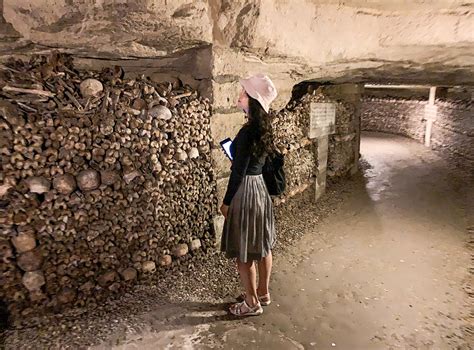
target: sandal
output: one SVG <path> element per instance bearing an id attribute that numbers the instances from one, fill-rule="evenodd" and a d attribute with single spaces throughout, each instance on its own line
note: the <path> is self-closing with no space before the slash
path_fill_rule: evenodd
<path id="1" fill-rule="evenodd" d="M 267 293 L 267 294 L 260 296 L 258 296 L 259 301 L 262 307 L 263 306 L 267 306 L 271 304 L 271 300 L 270 293 Z M 244 292 L 235 299 L 240 302 L 246 299 L 246 293 Z"/>
<path id="2" fill-rule="evenodd" d="M 241 316 L 239 317 L 248 316 L 257 316 L 263 314 L 263 309 L 259 302 L 253 307 L 248 306 L 248 305 L 244 299 L 244 301 L 232 305 L 229 309 L 230 313 L 236 316 Z"/>

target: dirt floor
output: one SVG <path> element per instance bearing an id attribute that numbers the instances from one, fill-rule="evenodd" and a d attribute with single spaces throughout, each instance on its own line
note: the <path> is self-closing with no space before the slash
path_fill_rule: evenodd
<path id="1" fill-rule="evenodd" d="M 316 204 L 311 204 L 308 193 L 278 212 L 280 244 L 275 252 L 275 264 L 271 291 L 273 300 L 262 316 L 237 320 L 226 313 L 226 306 L 238 290 L 234 267 L 218 254 L 189 275 L 166 280 L 154 287 L 138 287 L 120 299 L 96 310 L 67 315 L 43 321 L 39 327 L 7 332 L 6 349 L 30 348 L 155 349 L 297 349 L 468 349 L 474 343 L 472 321 L 472 259 L 468 233 L 473 185 L 463 174 L 452 169 L 445 160 L 416 142 L 402 137 L 371 133 L 365 133 L 361 147 L 363 171 L 348 182 L 330 185 L 327 196 Z"/>

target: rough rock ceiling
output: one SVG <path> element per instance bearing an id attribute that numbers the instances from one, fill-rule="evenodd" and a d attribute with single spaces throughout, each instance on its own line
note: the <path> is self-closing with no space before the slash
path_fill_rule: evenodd
<path id="1" fill-rule="evenodd" d="M 190 53 L 188 49 L 212 45 L 228 51 L 238 51 L 243 60 L 229 63 L 236 65 L 236 75 L 256 69 L 266 70 L 290 81 L 314 80 L 336 82 L 356 82 L 360 81 L 447 84 L 474 84 L 474 1 L 441 0 L 437 2 L 418 0 L 396 2 L 352 0 L 347 1 L 331 0 L 172 0 L 35 0 L 0 0 L 0 9 L 4 16 L 0 18 L 0 56 L 47 51 L 55 47 L 81 57 L 108 59 L 143 60 L 147 62 L 155 58 L 175 57 L 182 52 Z M 214 60 L 228 60 L 223 54 Z"/>

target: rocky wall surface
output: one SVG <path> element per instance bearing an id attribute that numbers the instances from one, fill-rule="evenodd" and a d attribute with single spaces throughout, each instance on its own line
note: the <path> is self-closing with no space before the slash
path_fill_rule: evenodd
<path id="1" fill-rule="evenodd" d="M 313 95 L 307 94 L 299 100 L 289 104 L 286 108 L 273 115 L 272 126 L 275 146 L 281 153 L 285 155 L 285 171 L 287 183 L 287 188 L 285 192 L 276 202 L 278 204 L 283 201 L 304 190 L 312 184 L 317 173 L 317 159 L 315 149 L 317 145 L 314 141 L 308 138 L 309 126 L 309 106 L 312 101 L 318 98 Z"/>
<path id="2" fill-rule="evenodd" d="M 442 151 L 450 156 L 461 166 L 474 167 L 474 109 L 472 101 L 460 100 L 436 100 L 437 114 L 432 126 L 431 147 Z M 399 134 L 412 138 L 420 142 L 424 142 L 426 124 L 425 111 L 426 101 L 386 98 L 364 98 L 362 105 L 362 129 L 369 131 L 378 131 Z"/>
<path id="3" fill-rule="evenodd" d="M 359 129 L 360 111 L 360 88 L 353 84 L 344 84 L 314 89 L 308 86 L 308 92 L 298 99 L 291 102 L 287 107 L 275 114 L 273 121 L 273 127 L 276 147 L 285 155 L 285 171 L 288 177 L 287 179 L 288 189 L 282 199 L 290 197 L 299 192 L 304 190 L 313 184 L 318 173 L 318 154 L 317 149 L 320 145 L 317 139 L 308 138 L 310 124 L 311 102 L 325 102 L 334 103 L 336 107 L 335 134 L 329 135 L 328 146 L 328 159 L 326 167 L 328 177 L 342 177 L 355 171 L 358 160 L 359 140 L 360 133 Z"/>
<path id="4" fill-rule="evenodd" d="M 474 169 L 474 101 L 436 101 L 438 108 L 437 118 L 433 124 L 431 139 L 431 147 L 450 154 L 452 158 L 460 167 Z"/>
<path id="5" fill-rule="evenodd" d="M 313 183 L 317 172 L 317 160 L 315 156 L 315 149 L 316 145 L 313 143 L 297 149 L 287 154 L 285 158 L 285 171 L 288 190 L 287 197 L 290 197 L 295 194 L 306 189 L 308 187 Z"/>
<path id="6" fill-rule="evenodd" d="M 120 292 L 140 280 L 150 280 L 166 272 L 189 268 L 194 259 L 200 259 L 215 242 L 212 219 L 217 209 L 216 186 L 211 154 L 210 103 L 188 87 L 177 84 L 158 84 L 144 76 L 133 79 L 123 78 L 123 70 L 118 66 L 94 72 L 75 69 L 69 56 L 55 55 L 48 57 L 33 57 L 27 62 L 10 60 L 0 72 L 0 131 L 1 135 L 0 204 L 0 273 L 2 277 L 0 296 L 8 305 L 14 319 L 72 306 L 93 305 L 109 295 Z"/>
<path id="7" fill-rule="evenodd" d="M 428 102 L 421 100 L 392 99 L 364 98 L 362 102 L 362 130 L 369 131 L 378 131 L 392 133 L 407 136 L 416 140 L 423 142 L 425 131 L 424 109 Z"/>
<path id="8" fill-rule="evenodd" d="M 335 134 L 329 135 L 327 174 L 329 178 L 334 177 L 343 177 L 349 174 L 355 173 L 358 169 L 358 165 L 360 142 L 361 94 L 363 89 L 360 85 L 350 84 L 342 84 L 324 88 L 325 94 L 334 100 L 336 104 Z"/>

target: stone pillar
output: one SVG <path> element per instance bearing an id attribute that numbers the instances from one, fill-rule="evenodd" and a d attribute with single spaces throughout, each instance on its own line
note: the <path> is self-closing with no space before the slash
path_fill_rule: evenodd
<path id="1" fill-rule="evenodd" d="M 224 219 L 219 210 L 223 200 L 227 186 L 230 173 L 231 162 L 225 155 L 220 146 L 219 142 L 227 137 L 234 139 L 238 131 L 245 122 L 245 114 L 236 107 L 236 103 L 241 89 L 238 75 L 229 74 L 234 67 L 229 63 L 226 64 L 227 60 L 231 61 L 228 57 L 223 57 L 220 49 L 213 50 L 213 76 L 211 84 L 212 90 L 212 105 L 213 113 L 211 117 L 212 156 L 217 185 L 218 204 L 217 211 L 213 219 L 213 225 L 216 237 L 216 246 L 219 247 L 221 242 L 221 237 L 224 223 Z"/>
<path id="2" fill-rule="evenodd" d="M 354 159 L 353 165 L 351 169 L 351 176 L 357 173 L 359 169 L 358 165 L 359 165 L 360 146 L 361 136 L 361 96 L 363 95 L 364 89 L 363 85 L 358 85 L 358 89 L 355 93 L 350 95 L 355 106 L 355 114 L 352 122 L 353 124 L 353 128 L 355 131 Z"/>
<path id="3" fill-rule="evenodd" d="M 436 119 L 437 109 L 435 105 L 435 103 L 436 87 L 431 87 L 430 89 L 429 96 L 429 100 L 428 104 L 425 108 L 425 118 L 426 122 L 425 135 L 425 145 L 426 147 L 430 147 L 431 141 L 431 134 L 433 121 Z"/>
<path id="4" fill-rule="evenodd" d="M 361 99 L 364 89 L 364 84 L 338 84 L 324 87 L 322 93 L 332 99 L 337 101 L 349 103 L 354 108 L 352 118 L 348 128 L 343 127 L 336 131 L 337 135 L 332 140 L 343 140 L 350 139 L 353 144 L 353 156 L 352 165 L 350 169 L 350 174 L 353 175 L 358 172 L 359 157 L 360 149 L 361 127 Z"/>
<path id="5" fill-rule="evenodd" d="M 437 87 L 432 87 L 430 88 L 429 97 L 429 103 L 430 105 L 434 105 L 435 104 L 436 88 Z"/>
<path id="6" fill-rule="evenodd" d="M 310 126 L 308 136 L 311 139 L 315 139 L 317 143 L 316 154 L 317 164 L 315 190 L 315 202 L 324 194 L 326 187 L 327 167 L 329 143 L 329 134 L 333 134 L 335 131 L 335 125 L 336 107 L 335 103 L 331 102 L 324 97 L 322 97 L 324 102 L 314 102 L 310 104 L 310 112 L 309 116 L 310 120 Z"/>

